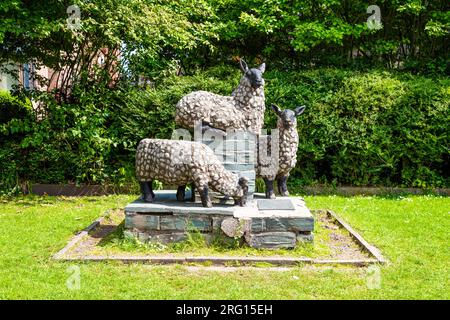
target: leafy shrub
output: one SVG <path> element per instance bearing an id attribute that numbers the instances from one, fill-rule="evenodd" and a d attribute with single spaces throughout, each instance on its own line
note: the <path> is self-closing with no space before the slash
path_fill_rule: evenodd
<path id="1" fill-rule="evenodd" d="M 339 69 L 319 69 L 292 72 L 266 71 L 266 106 L 276 102 L 283 109 L 305 104 L 308 108 L 298 119 L 299 142 L 297 167 L 292 171 L 290 183 L 295 186 L 318 183 L 361 185 L 449 187 L 449 153 L 450 81 L 446 79 L 431 79 L 419 76 L 384 72 L 376 70 L 364 73 Z M 0 168 L 1 189 L 10 189 L 21 181 L 56 183 L 69 182 L 136 186 L 134 180 L 134 153 L 139 140 L 146 137 L 169 138 L 175 126 L 174 113 L 176 102 L 184 95 L 195 90 L 205 90 L 228 95 L 239 82 L 240 74 L 236 67 L 219 66 L 190 76 L 168 76 L 148 89 L 125 86 L 112 90 L 107 87 L 92 85 L 74 88 L 74 102 L 57 104 L 52 98 L 45 95 L 37 98 L 47 104 L 48 117 L 38 121 L 28 119 L 14 120 L 2 125 L 0 132 L 0 162 L 6 164 Z M 267 107 L 265 123 L 267 128 L 275 128 L 275 115 Z"/>
<path id="2" fill-rule="evenodd" d="M 19 179 L 17 167 L 18 163 L 15 156 L 18 148 L 13 142 L 8 144 L 2 144 L 0 150 L 0 161 L 3 163 L 0 166 L 0 195 L 7 193 L 7 194 L 16 193 L 18 190 L 19 183 Z"/>
<path id="3" fill-rule="evenodd" d="M 4 124 L 8 122 L 13 119 L 22 119 L 28 116 L 32 109 L 31 102 L 26 99 L 22 99 L 18 97 L 11 95 L 8 91 L 0 90 L 0 124 Z"/>
<path id="4" fill-rule="evenodd" d="M 304 73 L 299 73 L 297 82 L 291 75 L 282 87 L 285 95 L 297 99 L 294 103 L 291 98 L 286 101 L 284 107 L 294 107 L 299 104 L 306 104 L 309 108 L 299 119 L 299 127 L 300 143 L 298 151 L 298 164 L 292 175 L 305 183 L 322 182 L 355 185 L 392 185 L 425 187 L 449 185 L 448 147 L 449 143 L 449 112 L 450 96 L 448 79 L 435 81 L 423 77 L 402 75 L 376 71 L 365 73 L 317 70 L 306 73 L 307 77 L 305 82 Z M 273 94 L 267 93 L 270 98 L 278 97 L 277 93 Z M 273 126 L 272 115 L 266 120 Z"/>

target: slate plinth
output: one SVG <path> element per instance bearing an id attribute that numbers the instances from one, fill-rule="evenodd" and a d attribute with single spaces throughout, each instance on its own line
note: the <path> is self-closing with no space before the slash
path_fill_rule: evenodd
<path id="1" fill-rule="evenodd" d="M 251 247 L 272 249 L 281 248 L 294 248 L 298 242 L 313 241 L 314 219 L 310 211 L 302 198 L 288 198 L 284 197 L 275 199 L 255 199 L 257 212 L 237 212 L 234 217 L 244 221 L 245 237 L 246 241 Z"/>
<path id="2" fill-rule="evenodd" d="M 217 157 L 222 163 L 226 169 L 236 174 L 241 177 L 246 177 L 249 182 L 248 199 L 252 201 L 255 190 L 256 172 L 255 173 L 256 154 L 256 136 L 247 131 L 235 131 L 233 132 L 228 132 L 226 136 L 211 137 L 207 135 L 203 136 L 202 142 L 211 148 Z"/>
<path id="3" fill-rule="evenodd" d="M 227 238 L 224 232 L 224 221 L 228 220 L 226 233 L 230 234 L 230 225 L 234 225 L 243 232 L 233 232 L 253 247 L 273 249 L 282 248 L 293 248 L 300 242 L 313 241 L 314 219 L 302 198 L 290 198 L 262 199 L 260 194 L 255 194 L 255 199 L 249 202 L 245 207 L 235 206 L 220 197 L 213 197 L 213 208 L 204 208 L 199 200 L 195 203 L 188 201 L 180 202 L 176 201 L 176 191 L 172 190 L 156 191 L 155 203 L 146 203 L 140 200 L 136 200 L 125 207 L 125 236 L 133 236 L 144 242 L 157 242 L 168 243 L 186 240 L 188 233 L 195 230 L 210 239 L 218 236 Z M 190 199 L 190 190 L 186 194 L 186 199 Z M 230 219 L 234 219 L 236 223 L 230 223 Z"/>
<path id="4" fill-rule="evenodd" d="M 269 210 L 295 210 L 295 207 L 291 199 L 282 199 L 278 200 L 270 199 L 258 199 L 257 202 L 257 206 L 260 211 Z"/>

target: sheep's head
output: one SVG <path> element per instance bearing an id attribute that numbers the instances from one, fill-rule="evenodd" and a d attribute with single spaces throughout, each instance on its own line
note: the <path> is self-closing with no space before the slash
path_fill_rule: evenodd
<path id="1" fill-rule="evenodd" d="M 240 67 L 245 77 L 253 88 L 256 89 L 264 85 L 263 72 L 264 74 L 265 68 L 265 63 L 263 63 L 258 67 L 249 69 L 247 64 L 242 58 L 240 61 Z"/>
<path id="2" fill-rule="evenodd" d="M 283 128 L 287 128 L 296 127 L 297 123 L 297 121 L 296 117 L 304 112 L 305 106 L 301 106 L 296 108 L 293 110 L 288 109 L 282 110 L 277 106 L 274 104 L 271 105 L 272 109 L 276 114 L 279 120 L 279 122 L 282 126 Z"/>
<path id="3" fill-rule="evenodd" d="M 247 201 L 248 193 L 248 179 L 244 177 L 240 177 L 238 181 L 238 184 L 236 188 L 236 191 L 233 196 L 235 205 L 245 206 Z"/>

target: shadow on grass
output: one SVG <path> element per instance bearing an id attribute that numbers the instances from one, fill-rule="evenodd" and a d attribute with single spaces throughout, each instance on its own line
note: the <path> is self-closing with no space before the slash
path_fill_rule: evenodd
<path id="1" fill-rule="evenodd" d="M 41 196 L 35 195 L 29 194 L 31 195 L 25 195 L 10 197 L 4 197 L 0 198 L 0 203 L 7 204 L 11 203 L 12 204 L 20 206 L 28 206 L 47 205 L 51 205 L 64 202 L 65 203 L 74 203 L 78 201 L 76 197 L 52 196 Z M 95 198 L 94 201 L 98 201 Z"/>
<path id="2" fill-rule="evenodd" d="M 292 196 L 337 196 L 345 198 L 371 197 L 380 199 L 393 200 L 400 200 L 409 197 L 420 196 L 437 197 L 435 198 L 449 197 L 449 195 L 444 192 L 437 192 L 433 190 L 425 189 L 419 192 L 415 192 L 403 191 L 399 190 L 391 191 L 387 190 L 382 192 L 376 193 L 371 192 L 363 193 L 365 192 L 357 193 L 349 193 L 345 191 L 340 191 L 337 189 L 322 189 L 318 191 L 313 191 L 309 189 L 301 188 L 291 188 L 296 192 L 292 192 Z"/>

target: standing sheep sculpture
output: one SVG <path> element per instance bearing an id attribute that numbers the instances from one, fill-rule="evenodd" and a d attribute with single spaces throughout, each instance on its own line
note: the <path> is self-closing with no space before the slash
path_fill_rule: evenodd
<path id="1" fill-rule="evenodd" d="M 258 149 L 257 176 L 263 178 L 266 188 L 265 192 L 266 198 L 275 198 L 273 187 L 273 181 L 277 178 L 278 190 L 281 196 L 290 196 L 286 184 L 291 169 L 295 167 L 297 160 L 298 137 L 297 126 L 297 121 L 296 117 L 303 113 L 305 106 L 298 107 L 294 110 L 287 109 L 283 111 L 276 105 L 271 105 L 278 118 L 277 124 L 278 134 L 278 145 L 273 148 L 273 142 L 270 136 L 265 139 L 259 138 Z M 270 160 L 267 164 L 262 162 L 260 151 L 266 148 L 273 150 L 279 154 L 269 154 Z"/>
<path id="2" fill-rule="evenodd" d="M 243 75 L 237 88 L 232 92 L 231 96 L 224 96 L 204 91 L 196 91 L 189 94 L 180 99 L 176 106 L 175 122 L 179 125 L 186 128 L 193 128 L 196 122 L 201 122 L 203 131 L 208 129 L 218 131 L 217 129 L 224 131 L 228 129 L 235 129 L 248 130 L 255 134 L 260 134 L 262 128 L 265 108 L 264 89 L 264 80 L 262 76 L 265 70 L 265 62 L 256 68 L 249 69 L 245 61 L 241 59 L 240 65 Z"/>
<path id="3" fill-rule="evenodd" d="M 238 175 L 226 170 L 210 148 L 199 142 L 176 140 L 150 139 L 142 139 L 139 144 L 136 153 L 136 175 L 141 185 L 142 199 L 146 202 L 153 202 L 155 195 L 152 189 L 152 183 L 155 178 L 164 183 L 178 186 L 177 196 L 177 200 L 181 201 L 184 200 L 184 189 L 187 184 L 191 184 L 198 189 L 203 207 L 212 207 L 212 203 L 209 196 L 209 187 L 215 191 L 233 197 L 236 205 L 244 206 L 246 202 L 248 190 L 248 183 L 247 179 L 243 177 L 239 178 Z"/>

